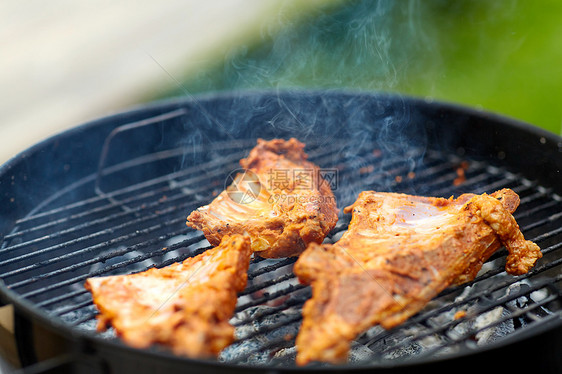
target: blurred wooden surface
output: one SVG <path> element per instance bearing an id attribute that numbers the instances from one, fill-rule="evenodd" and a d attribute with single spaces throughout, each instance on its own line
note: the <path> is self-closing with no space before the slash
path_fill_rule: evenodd
<path id="1" fill-rule="evenodd" d="M 280 28 L 287 17 L 297 17 L 323 2 L 317 1 L 300 2 L 293 0 L 167 0 L 163 1 L 133 0 L 78 2 L 63 0 L 42 1 L 38 0 L 5 0 L 0 3 L 0 44 L 2 51 L 0 62 L 0 164 L 35 143 L 65 129 L 128 107 L 138 103 L 141 97 L 155 96 L 154 91 L 169 89 L 188 74 L 194 74 L 208 62 L 225 56 L 232 47 L 250 43 L 255 39 Z"/>

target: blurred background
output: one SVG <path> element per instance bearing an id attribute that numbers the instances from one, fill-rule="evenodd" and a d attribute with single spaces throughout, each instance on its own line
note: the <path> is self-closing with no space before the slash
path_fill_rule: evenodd
<path id="1" fill-rule="evenodd" d="M 562 2 L 553 0 L 537 2 L 510 0 L 486 1 L 407 0 L 401 1 L 380 0 L 358 1 L 332 0 L 214 0 L 116 1 L 76 2 L 61 0 L 5 0 L 0 3 L 0 44 L 3 52 L 0 61 L 0 162 L 4 161 L 33 144 L 53 134 L 87 121 L 151 101 L 174 97 L 190 97 L 203 92 L 227 90 L 305 88 L 374 90 L 398 93 L 463 104 L 513 117 L 561 134 L 562 125 Z"/>

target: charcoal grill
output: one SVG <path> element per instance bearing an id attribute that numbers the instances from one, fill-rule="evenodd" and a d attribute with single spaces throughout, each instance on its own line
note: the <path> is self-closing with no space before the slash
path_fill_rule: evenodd
<path id="1" fill-rule="evenodd" d="M 489 113 L 448 104 L 397 95 L 338 91 L 279 91 L 218 94 L 156 103 L 95 121 L 54 136 L 16 156 L 0 168 L 1 223 L 0 271 L 2 300 L 15 306 L 17 342 L 20 360 L 29 372 L 220 372 L 259 372 L 276 373 L 309 370 L 392 372 L 415 372 L 458 369 L 459 365 L 484 363 L 489 368 L 516 369 L 531 368 L 547 373 L 561 368 L 562 326 L 562 139 L 537 128 Z M 443 291 L 425 309 L 400 326 L 388 331 L 376 326 L 355 340 L 348 365 L 296 367 L 294 342 L 301 320 L 301 307 L 310 294 L 310 288 L 299 284 L 291 270 L 296 259 L 264 260 L 256 257 L 250 265 L 248 286 L 240 296 L 233 321 L 238 339 L 215 361 L 177 357 L 160 348 L 140 350 L 127 347 L 116 338 L 113 331 L 95 333 L 96 310 L 82 285 L 87 277 L 130 273 L 168 265 L 209 249 L 202 234 L 185 226 L 185 216 L 192 210 L 211 201 L 224 187 L 225 178 L 254 145 L 257 138 L 295 137 L 306 143 L 311 160 L 324 168 L 338 169 L 335 193 L 340 209 L 353 202 L 362 189 L 448 197 L 466 192 L 485 193 L 508 187 L 520 194 L 521 204 L 515 215 L 525 236 L 541 246 L 544 256 L 533 270 L 521 277 L 508 276 L 503 269 L 507 252 L 503 248 L 491 257 L 473 282 Z M 60 347 L 60 355 L 38 362 L 36 327 L 49 331 L 49 343 Z M 336 241 L 347 228 L 350 217 L 340 212 L 340 221 L 325 241 Z"/>

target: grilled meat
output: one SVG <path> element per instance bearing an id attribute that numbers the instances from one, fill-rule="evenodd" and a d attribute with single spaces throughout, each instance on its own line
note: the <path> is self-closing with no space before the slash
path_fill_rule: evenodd
<path id="1" fill-rule="evenodd" d="M 232 317 L 237 301 L 237 292 L 243 290 L 246 284 L 248 267 L 251 255 L 250 241 L 249 237 L 238 235 L 224 237 L 220 245 L 192 258 L 160 269 L 153 268 L 137 274 L 100 277 L 87 279 L 85 286 L 92 294 L 94 303 L 101 313 L 98 317 L 98 330 L 104 330 L 110 323 L 117 333 L 127 344 L 139 348 L 145 348 L 155 343 L 170 347 L 176 354 L 194 357 L 208 357 L 217 356 L 223 348 L 231 344 L 234 338 L 234 327 L 227 322 Z"/>
<path id="2" fill-rule="evenodd" d="M 512 190 L 504 189 L 489 195 L 464 194 L 456 199 L 431 198 L 392 193 L 362 192 L 356 202 L 343 211 L 353 213 L 349 229 L 336 244 L 311 244 L 296 262 L 294 270 L 302 283 L 312 284 L 313 296 L 303 307 L 303 321 L 297 340 L 297 364 L 303 365 L 312 361 L 341 362 L 346 360 L 351 342 L 362 332 L 377 323 L 388 329 L 401 323 L 422 309 L 434 297 L 450 285 L 463 283 L 474 279 L 484 262 L 503 244 L 508 250 L 506 271 L 514 276 L 528 271 L 542 255 L 537 245 L 525 240 L 512 214 L 519 204 L 519 197 Z"/>
<path id="3" fill-rule="evenodd" d="M 294 256 L 300 254 L 310 242 L 320 243 L 335 225 L 337 221 L 337 212 L 336 201 L 328 183 L 322 178 L 319 167 L 307 160 L 307 155 L 303 149 L 305 145 L 293 138 L 287 141 L 280 139 L 268 141 L 258 138 L 258 144 L 251 151 L 248 157 L 239 162 L 246 172 L 238 174 L 231 185 L 217 196 L 210 204 L 199 208 L 191 213 L 187 219 L 187 225 L 203 231 L 206 238 L 213 245 L 218 244 L 223 236 L 238 233 L 248 233 L 252 240 L 252 250 L 262 257 L 271 258 Z"/>

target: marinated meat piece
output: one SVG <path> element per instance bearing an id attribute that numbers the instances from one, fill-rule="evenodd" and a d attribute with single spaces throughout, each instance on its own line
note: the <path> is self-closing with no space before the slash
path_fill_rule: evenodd
<path id="1" fill-rule="evenodd" d="M 242 235 L 224 236 L 220 245 L 192 258 L 160 269 L 153 268 L 140 273 L 87 279 L 85 286 L 92 294 L 94 303 L 100 312 L 98 316 L 98 330 L 103 331 L 108 325 L 112 325 L 118 335 L 129 345 L 139 348 L 145 348 L 155 343 L 170 347 L 176 354 L 194 357 L 208 357 L 217 356 L 223 348 L 231 344 L 234 338 L 234 327 L 227 322 L 232 317 L 237 301 L 237 292 L 244 289 L 247 281 L 247 272 L 251 255 L 250 238 Z"/>
<path id="2" fill-rule="evenodd" d="M 538 246 L 530 241 L 526 242 L 512 214 L 519 204 L 519 197 L 512 190 L 504 189 L 489 195 L 464 194 L 456 199 L 448 199 L 414 196 L 392 193 L 362 192 L 356 202 L 343 211 L 353 213 L 349 229 L 336 244 L 311 244 L 296 262 L 294 270 L 302 283 L 312 284 L 313 296 L 303 307 L 303 321 L 297 340 L 297 363 L 302 366 L 312 361 L 341 362 L 346 360 L 351 342 L 361 333 L 377 323 L 387 329 L 398 325 L 422 309 L 432 299 L 448 286 L 473 280 L 485 261 L 504 244 L 508 251 L 506 271 L 515 276 L 527 272 L 542 255 Z"/>
<path id="3" fill-rule="evenodd" d="M 287 141 L 280 139 L 267 141 L 260 139 L 247 158 L 241 160 L 240 165 L 247 171 L 237 175 L 232 184 L 208 205 L 198 208 L 187 217 L 187 225 L 202 231 L 209 242 L 215 246 L 223 236 L 238 233 L 247 233 L 252 238 L 252 249 L 262 257 L 271 258 L 294 256 L 300 254 L 310 242 L 320 243 L 335 225 L 337 221 L 337 208 L 335 199 L 328 182 L 322 178 L 319 167 L 307 160 L 307 155 L 304 151 L 304 144 L 293 138 Z"/>

